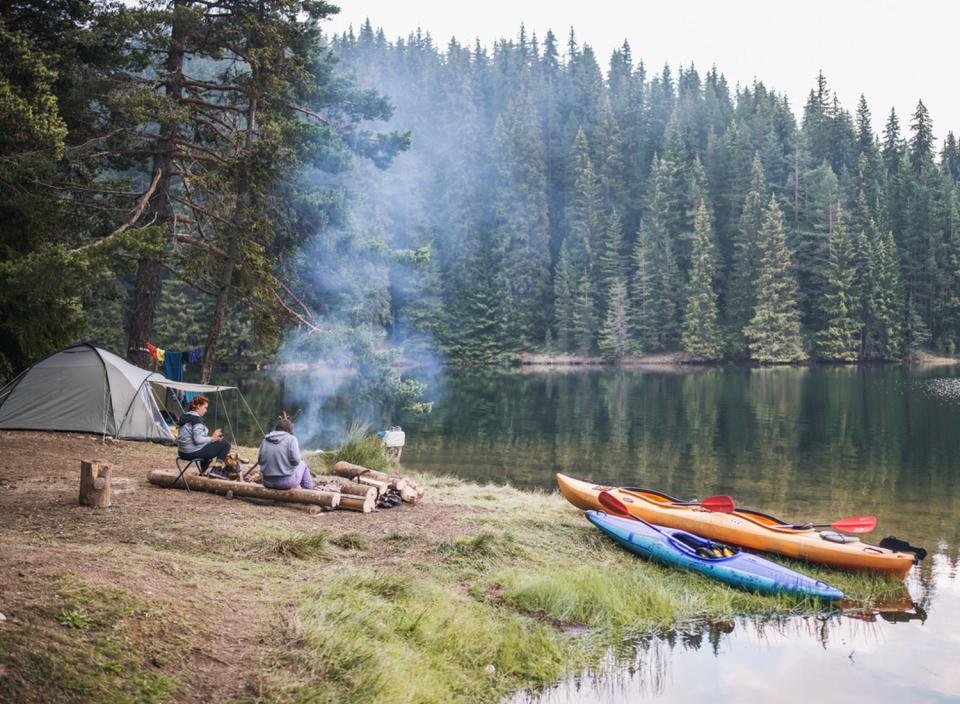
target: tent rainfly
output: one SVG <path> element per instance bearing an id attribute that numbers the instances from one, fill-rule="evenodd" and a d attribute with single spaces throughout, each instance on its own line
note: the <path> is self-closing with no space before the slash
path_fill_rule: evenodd
<path id="1" fill-rule="evenodd" d="M 149 385 L 210 393 L 236 388 L 172 382 L 162 375 L 139 368 L 112 353 L 88 343 L 80 343 L 54 353 L 35 364 L 0 391 L 0 429 L 87 432 L 134 440 L 173 441 L 173 435 L 161 415 L 159 407 Z"/>

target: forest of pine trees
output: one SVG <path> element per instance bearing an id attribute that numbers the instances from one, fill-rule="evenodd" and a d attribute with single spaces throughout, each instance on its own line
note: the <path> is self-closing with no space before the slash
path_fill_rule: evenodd
<path id="1" fill-rule="evenodd" d="M 358 30 L 327 38 L 339 58 L 339 70 L 389 97 L 396 107 L 391 127 L 412 132 L 412 147 L 387 171 L 360 169 L 353 187 L 365 193 L 371 208 L 362 215 L 400 245 L 431 248 L 431 261 L 393 310 L 393 331 L 426 325 L 452 362 L 487 363 L 524 351 L 600 354 L 614 361 L 642 353 L 685 351 L 693 359 L 750 358 L 760 362 L 894 360 L 925 349 L 954 355 L 960 342 L 960 241 L 957 230 L 960 147 L 952 132 L 939 145 L 923 101 L 904 125 L 892 109 L 879 129 L 863 95 L 851 115 L 819 74 L 798 117 L 783 96 L 760 84 L 731 87 L 717 68 L 649 71 L 625 42 L 602 68 L 592 49 L 571 33 L 562 47 L 553 33 L 498 41 L 493 47 L 465 46 L 453 39 L 441 49 L 422 31 L 392 42 L 368 22 Z"/>
<path id="2" fill-rule="evenodd" d="M 147 341 L 173 349 L 206 346 L 202 378 L 211 378 L 215 361 L 325 360 L 366 369 L 379 384 L 402 342 L 407 359 L 438 348 L 452 364 L 499 364 L 525 352 L 601 356 L 615 363 L 642 354 L 684 352 L 689 360 L 750 359 L 760 362 L 896 360 L 927 350 L 954 355 L 960 342 L 960 144 L 952 132 L 939 141 L 923 102 L 904 121 L 892 110 L 877 125 L 864 96 L 850 114 L 820 74 L 797 117 L 785 97 L 759 83 L 732 87 L 715 67 L 648 70 L 625 42 L 604 65 L 571 31 L 564 45 L 551 33 L 464 47 L 454 39 L 441 48 L 423 31 L 391 42 L 368 21 L 356 32 L 328 36 L 321 25 L 337 8 L 308 0 L 146 0 L 121 4 L 97 0 L 10 0 L 0 18 L 0 325 L 0 380 L 78 338 L 100 341 L 139 364 L 150 363 Z"/>

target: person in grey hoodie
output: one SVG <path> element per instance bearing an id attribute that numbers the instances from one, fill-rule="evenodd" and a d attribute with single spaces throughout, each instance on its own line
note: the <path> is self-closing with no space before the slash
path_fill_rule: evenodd
<path id="1" fill-rule="evenodd" d="M 289 419 L 281 418 L 277 423 L 274 430 L 266 435 L 260 445 L 258 459 L 261 471 L 263 486 L 274 489 L 289 489 L 299 487 L 305 489 L 314 489 L 312 476 L 306 464 L 301 458 L 298 442 L 293 433 L 293 424 Z"/>

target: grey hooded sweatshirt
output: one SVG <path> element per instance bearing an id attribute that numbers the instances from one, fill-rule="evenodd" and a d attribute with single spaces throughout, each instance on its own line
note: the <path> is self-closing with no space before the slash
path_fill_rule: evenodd
<path id="1" fill-rule="evenodd" d="M 278 478 L 288 477 L 294 474 L 296 469 L 302 462 L 298 442 L 295 436 L 284 431 L 274 430 L 266 435 L 260 445 L 258 459 L 263 477 Z"/>

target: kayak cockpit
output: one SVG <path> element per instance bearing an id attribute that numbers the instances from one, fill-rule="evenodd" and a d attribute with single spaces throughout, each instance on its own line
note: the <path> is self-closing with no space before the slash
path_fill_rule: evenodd
<path id="1" fill-rule="evenodd" d="M 741 549 L 737 547 L 712 541 L 693 534 L 682 531 L 667 531 L 674 546 L 683 551 L 703 559 L 714 560 L 728 559 L 739 553 Z"/>

